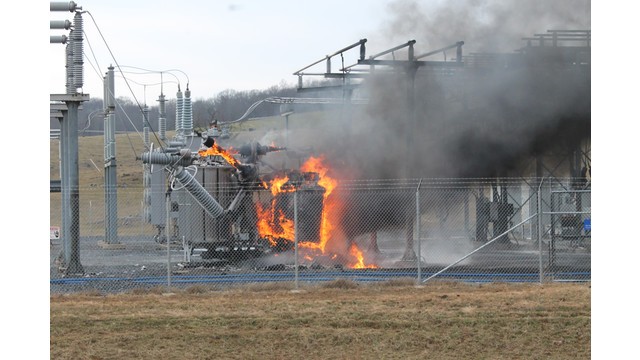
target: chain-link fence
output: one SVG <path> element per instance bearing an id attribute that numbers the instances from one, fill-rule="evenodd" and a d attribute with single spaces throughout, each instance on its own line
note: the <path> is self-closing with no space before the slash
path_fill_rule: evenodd
<path id="1" fill-rule="evenodd" d="M 81 188 L 79 198 L 80 220 L 78 229 L 64 229 L 60 193 L 51 193 L 51 214 L 50 289 L 52 293 L 97 290 L 104 292 L 119 292 L 152 287 L 183 288 L 194 285 L 221 288 L 259 282 L 290 282 L 294 287 L 341 278 L 360 282 L 408 279 L 418 284 L 435 279 L 471 281 L 533 281 L 590 280 L 590 191 L 568 186 L 569 182 L 556 179 L 544 182 L 539 179 L 469 179 L 346 181 L 327 183 L 308 181 L 294 186 L 278 179 L 252 187 L 222 182 L 202 182 L 202 176 L 223 176 L 219 173 L 194 175 L 214 201 L 199 198 L 179 184 L 117 189 L 117 194 L 106 195 L 103 187 Z"/>

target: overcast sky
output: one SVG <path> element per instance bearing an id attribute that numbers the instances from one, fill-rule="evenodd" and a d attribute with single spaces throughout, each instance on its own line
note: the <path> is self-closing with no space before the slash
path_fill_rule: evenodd
<path id="1" fill-rule="evenodd" d="M 85 79 L 84 92 L 102 98 L 102 77 L 110 64 L 118 64 L 129 80 L 129 85 L 138 97 L 146 97 L 147 103 L 153 103 L 159 94 L 161 78 L 159 71 L 176 70 L 163 73 L 164 93 L 174 97 L 179 80 L 183 91 L 188 80 L 193 98 L 208 98 L 225 89 L 245 90 L 264 89 L 282 82 L 295 85 L 297 79 L 293 72 L 363 38 L 368 38 L 371 48 L 384 48 L 383 44 L 374 44 L 384 26 L 389 0 L 346 1 L 340 0 L 307 1 L 281 0 L 260 1 L 256 0 L 208 1 L 195 0 L 170 1 L 79 0 L 75 2 L 90 14 L 83 14 L 85 34 Z M 50 93 L 65 93 L 64 45 L 52 43 L 49 47 Z M 119 79 L 116 84 L 116 96 L 131 96 L 126 84 Z M 51 20 L 73 19 L 70 12 L 54 12 L 49 15 Z M 359 53 L 355 48 L 348 55 L 354 63 Z M 66 34 L 65 30 L 50 30 L 51 34 Z M 155 71 L 148 74 L 139 69 Z"/>
<path id="2" fill-rule="evenodd" d="M 461 40 L 465 41 L 465 51 L 472 51 L 474 46 L 494 46 L 478 50 L 508 52 L 521 45 L 520 38 L 552 28 L 590 28 L 589 0 L 376 0 L 335 0 L 311 1 L 289 0 L 227 0 L 223 1 L 187 0 L 180 1 L 100 0 L 76 0 L 83 12 L 85 39 L 84 93 L 90 94 L 92 98 L 103 97 L 102 78 L 110 64 L 116 66 L 116 96 L 132 97 L 132 91 L 139 100 L 153 105 L 159 93 L 161 78 L 168 98 L 175 97 L 178 81 L 183 91 L 188 81 L 193 98 L 209 98 L 226 89 L 243 90 L 264 89 L 282 82 L 293 85 L 298 79 L 291 73 L 363 38 L 367 39 L 367 56 L 415 39 L 416 54 L 436 49 Z M 65 93 L 65 45 L 49 44 L 49 93 Z M 356 63 L 359 53 L 357 48 L 344 54 L 344 65 Z M 55 12 L 48 14 L 51 20 L 73 19 L 71 12 Z M 340 67 L 342 58 L 335 57 L 332 64 L 334 72 Z M 322 63 L 310 70 L 324 72 L 326 64 Z M 66 34 L 66 30 L 50 30 L 50 34 Z M 129 83 L 122 82 L 123 71 Z"/>

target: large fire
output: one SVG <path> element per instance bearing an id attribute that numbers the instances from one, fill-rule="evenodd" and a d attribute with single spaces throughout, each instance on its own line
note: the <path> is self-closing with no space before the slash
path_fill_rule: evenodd
<path id="1" fill-rule="evenodd" d="M 341 258 L 348 263 L 347 267 L 360 269 L 365 268 L 376 268 L 374 264 L 365 265 L 363 254 L 353 242 L 348 250 L 340 251 L 341 246 L 329 246 L 331 241 L 340 242 L 334 235 L 335 226 L 333 223 L 339 214 L 340 208 L 339 197 L 330 197 L 339 182 L 326 174 L 331 170 L 325 165 L 325 159 L 322 154 L 320 157 L 312 157 L 301 166 L 300 171 L 306 173 L 317 173 L 317 184 L 324 189 L 322 203 L 322 209 L 318 241 L 301 241 L 298 245 L 304 252 L 302 256 L 303 260 L 314 261 L 318 256 L 332 259 Z M 263 186 L 271 191 L 273 197 L 268 206 L 256 202 L 257 228 L 261 237 L 268 240 L 272 247 L 277 247 L 282 240 L 291 244 L 295 241 L 295 227 L 294 220 L 287 217 L 281 208 L 277 208 L 277 196 L 282 193 L 295 192 L 296 188 L 289 183 L 289 177 L 285 176 L 275 178 L 268 183 L 263 181 Z M 231 148 L 226 150 L 217 144 L 213 144 L 210 148 L 197 152 L 201 156 L 220 156 L 237 169 L 243 164 L 232 156 L 238 153 Z"/>
<path id="2" fill-rule="evenodd" d="M 256 204 L 256 211 L 258 219 L 257 227 L 261 236 L 270 241 L 272 246 L 277 246 L 277 239 L 285 239 L 291 241 L 295 240 L 294 221 L 287 218 L 280 208 L 276 212 L 276 195 L 283 192 L 291 192 L 296 190 L 292 188 L 282 189 L 282 186 L 288 182 L 290 178 L 286 177 L 280 178 L 276 178 L 271 181 L 271 187 L 266 183 L 262 183 L 266 188 L 270 189 L 274 197 L 271 202 L 270 207 L 265 208 L 259 203 Z"/>
<path id="3" fill-rule="evenodd" d="M 302 246 L 320 250 L 324 255 L 326 245 L 329 240 L 334 227 L 329 220 L 329 216 L 335 206 L 335 202 L 328 201 L 328 198 L 337 185 L 337 181 L 326 175 L 328 168 L 327 166 L 323 164 L 324 156 L 317 158 L 312 157 L 301 167 L 301 171 L 306 172 L 313 172 L 318 173 L 320 179 L 317 184 L 321 186 L 326 190 L 323 196 L 323 208 L 321 220 L 320 240 L 319 243 L 311 243 L 311 242 L 300 244 Z"/>
<path id="4" fill-rule="evenodd" d="M 299 247 L 303 252 L 302 259 L 313 261 L 318 257 L 322 257 L 334 259 L 340 257 L 345 260 L 349 268 L 376 268 L 374 264 L 365 265 L 363 254 L 353 242 L 347 253 L 339 254 L 335 253 L 341 246 L 332 246 L 330 251 L 328 245 L 332 240 L 339 241 L 333 237 L 335 228 L 333 222 L 339 210 L 339 199 L 335 197 L 330 197 L 339 182 L 328 175 L 329 169 L 325 164 L 324 156 L 319 157 L 312 157 L 299 169 L 303 172 L 310 172 L 317 173 L 319 178 L 317 184 L 324 188 L 320 229 L 318 242 L 306 241 L 298 243 Z M 295 242 L 295 229 L 293 220 L 287 218 L 281 209 L 276 209 L 276 196 L 281 193 L 297 191 L 293 186 L 284 186 L 290 179 L 286 177 L 277 177 L 268 183 L 263 184 L 265 188 L 269 189 L 274 197 L 271 201 L 270 206 L 266 207 L 258 203 L 256 209 L 258 220 L 258 229 L 261 237 L 269 240 L 272 246 L 276 246 L 278 239 Z"/>
<path id="5" fill-rule="evenodd" d="M 226 150 L 217 144 L 214 143 L 211 147 L 205 150 L 200 150 L 197 155 L 203 156 L 207 156 L 211 155 L 216 156 L 221 156 L 230 164 L 236 168 L 242 163 L 233 157 L 234 154 L 238 154 L 231 148 L 228 149 L 230 150 Z"/>

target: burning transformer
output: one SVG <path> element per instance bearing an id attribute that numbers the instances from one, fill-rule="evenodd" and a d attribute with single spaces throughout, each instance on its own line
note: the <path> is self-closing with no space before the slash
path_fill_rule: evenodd
<path id="1" fill-rule="evenodd" d="M 325 187 L 319 184 L 320 178 L 317 172 L 292 170 L 284 174 L 260 177 L 259 159 L 270 152 L 285 150 L 278 147 L 253 142 L 236 149 L 225 150 L 215 141 L 216 133 L 214 128 L 201 135 L 190 132 L 176 135 L 162 147 L 143 153 L 145 220 L 158 229 L 154 239 L 162 244 L 168 241 L 181 244 L 189 255 L 196 249 L 206 249 L 201 255 L 203 259 L 219 259 L 229 261 L 240 261 L 292 249 L 295 231 L 293 220 L 297 209 L 299 241 L 309 244 L 320 243 L 322 239 L 321 228 Z M 272 195 L 270 201 L 263 200 L 266 196 Z M 301 195 L 294 201 L 294 192 Z M 234 155 L 239 156 L 243 161 L 238 160 Z"/>

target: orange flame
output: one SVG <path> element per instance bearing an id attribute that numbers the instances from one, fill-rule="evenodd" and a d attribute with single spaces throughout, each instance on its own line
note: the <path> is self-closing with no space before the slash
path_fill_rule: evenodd
<path id="1" fill-rule="evenodd" d="M 258 219 L 257 227 L 261 237 L 265 238 L 270 242 L 271 246 L 276 246 L 277 242 L 276 240 L 281 238 L 287 240 L 294 241 L 295 237 L 295 231 L 294 222 L 286 218 L 282 211 L 278 211 L 278 216 L 276 217 L 273 210 L 273 207 L 264 209 L 260 203 L 256 203 L 256 211 Z"/>
<path id="2" fill-rule="evenodd" d="M 289 178 L 286 176 L 282 178 L 277 177 L 271 181 L 270 187 L 266 182 L 263 182 L 263 186 L 271 191 L 274 196 L 269 207 L 265 208 L 260 203 L 256 203 L 256 212 L 258 220 L 257 226 L 260 236 L 270 241 L 272 247 L 277 245 L 277 239 L 285 239 L 293 242 L 295 239 L 295 231 L 294 222 L 286 217 L 284 213 L 280 210 L 275 215 L 276 194 L 283 192 L 294 192 L 295 188 L 288 188 L 282 189 L 282 186 L 288 182 Z"/>
<path id="3" fill-rule="evenodd" d="M 318 158 L 310 157 L 308 161 L 303 164 L 300 170 L 304 172 L 314 172 L 319 174 L 320 179 L 318 184 L 326 189 L 325 194 L 325 200 L 337 185 L 337 181 L 325 175 L 329 169 L 323 162 L 325 159 L 323 154 Z"/>
<path id="4" fill-rule="evenodd" d="M 198 152 L 198 155 L 203 156 L 207 156 L 211 155 L 216 156 L 221 156 L 230 164 L 236 168 L 242 163 L 235 158 L 231 155 L 238 154 L 230 148 L 229 150 L 226 150 L 217 144 L 214 143 L 212 147 L 211 147 L 206 150 L 202 150 Z"/>
<path id="5" fill-rule="evenodd" d="M 284 178 L 280 178 L 276 177 L 271 183 L 271 187 L 270 188 L 273 195 L 275 196 L 279 193 L 286 192 L 291 192 L 295 191 L 295 188 L 291 187 L 293 188 L 282 189 L 282 186 L 288 182 L 290 180 L 289 179 L 286 175 Z"/>
<path id="6" fill-rule="evenodd" d="M 319 249 L 324 255 L 326 246 L 331 236 L 331 232 L 334 228 L 330 221 L 329 216 L 334 208 L 334 204 L 328 201 L 328 197 L 338 184 L 336 180 L 326 175 L 329 169 L 323 162 L 325 159 L 323 154 L 319 158 L 312 157 L 301 167 L 301 171 L 318 173 L 320 179 L 317 184 L 326 189 L 323 196 L 323 208 L 321 220 L 320 240 L 319 243 L 303 243 L 302 246 L 314 249 Z"/>
<path id="7" fill-rule="evenodd" d="M 329 169 L 324 163 L 324 155 L 317 158 L 312 157 L 300 167 L 300 171 L 317 173 L 319 177 L 318 185 L 322 186 L 325 190 L 323 197 L 323 210 L 321 216 L 320 238 L 318 242 L 299 242 L 300 248 L 306 249 L 303 258 L 312 262 L 314 256 L 320 256 L 325 254 L 327 245 L 331 239 L 334 228 L 330 215 L 335 216 L 335 211 L 339 211 L 339 204 L 338 199 L 328 197 L 339 184 L 336 180 L 328 176 Z M 277 177 L 268 184 L 263 182 L 264 187 L 270 190 L 273 196 L 270 206 L 264 207 L 260 203 L 256 204 L 256 211 L 258 218 L 258 228 L 260 236 L 270 241 L 272 246 L 277 246 L 277 239 L 284 239 L 293 242 L 295 238 L 295 229 L 293 220 L 286 218 L 282 210 L 275 210 L 276 201 L 275 196 L 280 193 L 297 191 L 292 187 L 283 187 L 290 179 L 286 176 L 281 178 Z M 365 265 L 363 253 L 353 243 L 348 255 L 353 257 L 353 263 L 347 266 L 355 269 L 378 268 L 375 264 Z M 336 259 L 338 254 L 332 253 L 331 259 Z"/>
<path id="8" fill-rule="evenodd" d="M 373 264 L 369 265 L 365 265 L 364 263 L 364 259 L 362 251 L 359 250 L 355 243 L 351 245 L 350 254 L 351 255 L 357 259 L 357 261 L 354 265 L 348 266 L 351 268 L 358 269 L 373 268 L 377 268 L 377 266 Z"/>

